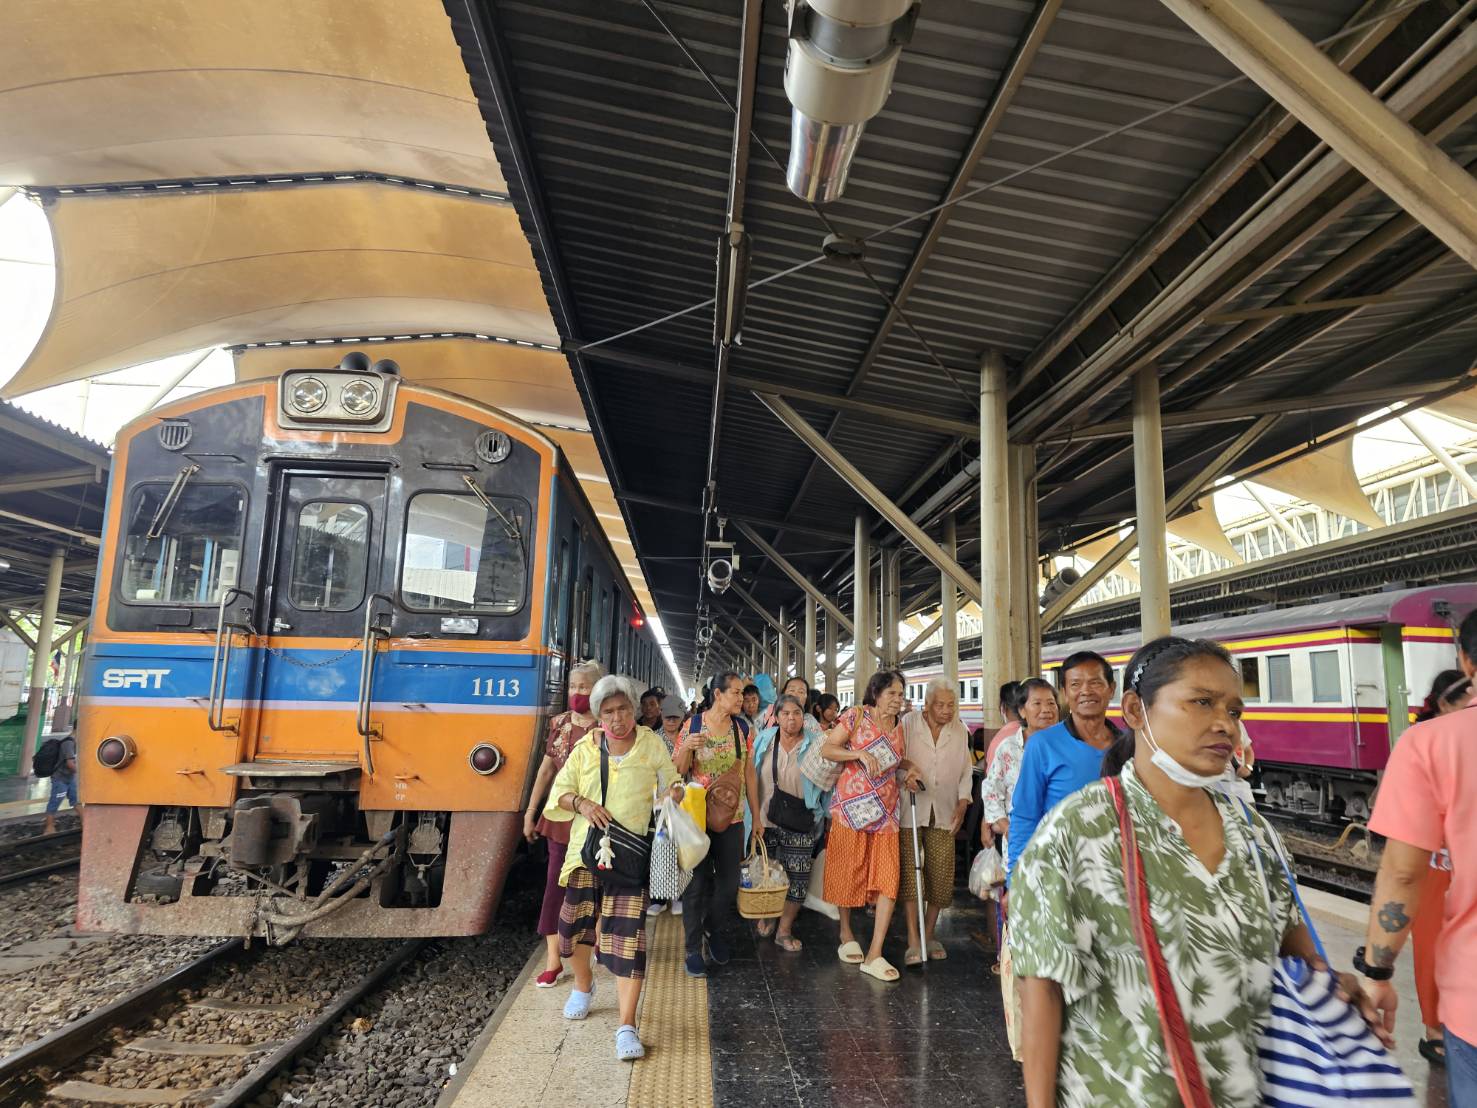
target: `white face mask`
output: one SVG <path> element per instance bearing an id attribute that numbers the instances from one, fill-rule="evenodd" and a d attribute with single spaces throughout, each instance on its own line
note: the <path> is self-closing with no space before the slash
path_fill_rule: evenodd
<path id="1" fill-rule="evenodd" d="M 1161 748 L 1154 739 L 1145 706 L 1144 713 L 1144 732 L 1153 751 L 1151 759 L 1152 764 L 1161 769 L 1172 782 L 1188 788 L 1214 788 L 1223 781 L 1223 774 L 1209 775 L 1198 774 L 1185 767 Z"/>

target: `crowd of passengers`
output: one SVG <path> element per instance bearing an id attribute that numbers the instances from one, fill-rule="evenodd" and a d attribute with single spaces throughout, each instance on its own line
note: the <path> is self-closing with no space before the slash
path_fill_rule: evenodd
<path id="1" fill-rule="evenodd" d="M 624 1061 L 645 1055 L 636 1024 L 647 951 L 647 920 L 668 910 L 683 921 L 686 973 L 697 978 L 728 964 L 743 921 L 736 910 L 742 866 L 760 838 L 790 879 L 783 912 L 751 926 L 787 954 L 802 950 L 793 925 L 807 902 L 837 920 L 836 958 L 882 984 L 900 980 L 883 949 L 899 906 L 906 922 L 905 966 L 948 958 L 935 926 L 954 898 L 957 840 L 999 850 L 1003 866 L 989 903 L 1006 1027 L 1030 1104 L 1169 1106 L 1187 1102 L 1187 1067 L 1210 1105 L 1270 1104 L 1257 1041 L 1271 1017 L 1274 966 L 1285 955 L 1327 967 L 1302 914 L 1277 832 L 1252 806 L 1253 749 L 1243 724 L 1241 674 L 1223 646 L 1168 636 L 1143 645 L 1126 666 L 1122 691 L 1107 660 L 1088 651 L 1069 657 L 1059 671 L 1059 687 L 1035 677 L 1001 688 L 1002 727 L 987 740 L 961 723 L 954 684 L 937 678 L 916 707 L 905 702 L 905 677 L 894 669 L 874 673 L 854 708 L 791 677 L 776 692 L 768 679 L 724 671 L 710 678 L 696 706 L 585 662 L 570 672 L 567 711 L 553 718 L 523 831 L 549 845 L 548 880 L 539 927 L 548 949 L 538 987 L 553 987 L 573 971 L 565 1018 L 584 1019 L 594 1001 L 593 957 L 614 974 L 619 1012 L 616 1053 Z M 1468 708 L 1477 661 L 1477 612 L 1458 631 L 1457 669 L 1445 672 L 1390 758 L 1369 827 L 1386 838 L 1364 945 L 1347 973 L 1334 965 L 1336 987 L 1385 1046 L 1393 1044 L 1395 959 L 1413 933 L 1423 1022 L 1422 1055 L 1446 1068 L 1452 1106 L 1477 1106 L 1477 979 L 1462 969 L 1477 953 L 1477 718 Z M 708 833 L 710 848 L 678 901 L 652 901 L 644 890 L 604 889 L 578 850 L 591 826 L 648 833 L 655 796 L 681 801 L 686 784 L 738 783 L 740 819 Z M 1144 928 L 1152 932 L 1173 990 L 1171 1024 L 1145 963 Z M 1147 914 L 1136 914 L 1130 883 L 1147 889 Z"/>

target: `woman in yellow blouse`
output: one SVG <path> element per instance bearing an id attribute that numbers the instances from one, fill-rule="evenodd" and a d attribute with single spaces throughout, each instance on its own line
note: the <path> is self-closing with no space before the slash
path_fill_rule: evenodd
<path id="1" fill-rule="evenodd" d="M 605 829 L 614 821 L 638 836 L 649 832 L 654 792 L 669 790 L 679 801 L 683 791 L 666 745 L 656 733 L 635 722 L 641 687 L 631 678 L 611 675 L 599 679 L 590 695 L 590 710 L 600 723 L 587 742 L 578 743 L 555 779 L 545 816 L 551 820 L 572 820 L 570 846 L 560 878 L 566 895 L 559 919 L 560 955 L 570 960 L 575 980 L 563 1014 L 571 1020 L 587 1017 L 594 989 L 591 955 L 598 941 L 598 960 L 616 976 L 621 1025 L 616 1033 L 616 1053 L 619 1060 L 635 1060 L 645 1055 L 635 1024 L 646 961 L 646 890 L 602 889 L 580 857 L 589 826 Z M 608 782 L 602 802 L 601 773 L 602 751 L 608 763 Z"/>

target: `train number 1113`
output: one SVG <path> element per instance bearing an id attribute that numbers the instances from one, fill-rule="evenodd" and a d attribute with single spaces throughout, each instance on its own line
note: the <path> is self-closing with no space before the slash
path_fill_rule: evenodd
<path id="1" fill-rule="evenodd" d="M 494 698 L 516 698 L 520 693 L 520 679 L 515 678 L 511 679 L 475 678 L 473 694 L 477 697 Z"/>

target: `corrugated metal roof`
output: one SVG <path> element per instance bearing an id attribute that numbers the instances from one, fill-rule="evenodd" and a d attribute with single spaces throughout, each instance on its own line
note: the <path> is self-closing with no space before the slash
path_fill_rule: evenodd
<path id="1" fill-rule="evenodd" d="M 976 167 L 963 169 L 972 188 L 1032 169 L 955 205 L 905 304 L 906 318 L 878 339 L 888 305 L 856 267 L 829 260 L 753 290 L 734 374 L 954 420 L 974 419 L 980 353 L 999 348 L 1013 368 L 1042 366 L 1012 400 L 1012 424 L 1037 437 L 1121 415 L 1128 400 L 1120 359 L 1083 378 L 1080 404 L 1059 389 L 1188 270 L 1316 144 L 1248 81 L 1222 87 L 1236 71 L 1155 0 L 1068 0 L 1058 11 Z M 683 52 L 689 50 L 730 98 L 737 94 L 742 0 L 707 3 L 473 0 L 527 143 L 531 192 L 513 189 L 528 226 L 536 206 L 546 219 L 545 274 L 566 284 L 574 311 L 567 341 L 593 343 L 712 297 L 715 248 L 725 209 L 734 116 Z M 712 308 L 702 308 L 583 354 L 654 592 L 681 660 L 692 656 L 681 636 L 695 602 L 712 381 L 691 371 L 713 367 Z M 1039 6 L 1020 0 L 926 0 L 885 109 L 866 129 L 845 196 L 824 214 L 847 234 L 871 235 L 943 198 Z M 1203 321 L 1175 339 L 1162 327 L 1139 336 L 1140 349 L 1166 338 L 1157 362 L 1166 376 L 1217 349 L 1166 405 L 1185 406 L 1224 386 L 1215 404 L 1253 403 L 1324 381 L 1355 353 L 1471 288 L 1473 276 L 1418 227 L 1316 294 L 1320 298 L 1391 292 L 1389 300 L 1351 312 L 1285 316 L 1242 340 L 1236 322 Z M 846 536 L 860 502 L 744 389 L 727 392 L 717 476 L 724 511 Z M 752 280 L 813 259 L 825 232 L 759 145 L 785 157 L 790 113 L 781 83 L 785 46 L 782 3 L 765 4 L 744 222 L 752 238 Z M 1297 230 L 1320 210 L 1305 204 L 1266 241 L 1267 263 L 1239 259 L 1227 279 L 1208 287 L 1201 314 L 1269 306 L 1399 213 L 1376 193 L 1359 197 L 1311 232 Z M 1126 438 L 1043 448 L 1043 544 L 1069 540 L 1133 510 L 1132 460 Z M 794 406 L 885 492 L 919 504 L 963 464 L 957 457 L 920 483 L 953 436 L 796 401 Z M 1153 265 L 1132 271 L 1055 357 L 1044 357 L 1059 330 L 1255 122 L 1266 137 L 1157 249 Z M 1339 40 L 1339 51 L 1359 42 L 1355 75 L 1372 87 L 1432 36 L 1448 12 L 1431 3 Z M 1360 387 L 1435 381 L 1462 371 L 1476 349 L 1473 324 L 1459 323 L 1361 373 Z M 900 286 L 929 223 L 921 218 L 868 242 L 867 268 L 886 292 Z M 1168 482 L 1182 480 L 1243 426 L 1171 430 L 1165 440 Z M 1273 5 L 1306 36 L 1323 40 L 1356 19 L 1358 0 L 1304 0 Z M 1352 418 L 1348 409 L 1286 419 L 1245 457 L 1264 459 Z M 817 536 L 786 530 L 777 542 L 808 574 L 844 579 L 847 559 L 817 550 Z M 1473 91 L 1471 73 L 1454 73 L 1421 122 L 1456 118 Z M 799 596 L 791 583 L 753 557 L 759 600 L 772 609 Z M 1470 125 L 1448 125 L 1444 146 L 1463 163 L 1474 154 Z M 682 364 L 684 371 L 632 367 L 622 354 Z M 470 24 L 459 0 L 448 3 L 466 44 Z M 1196 102 L 1132 127 L 1146 115 L 1202 93 Z M 483 106 L 497 141 L 503 123 L 483 90 Z M 637 506 L 641 497 L 683 506 L 683 511 Z M 1239 336 L 1231 350 L 1211 346 L 1225 335 Z"/>

